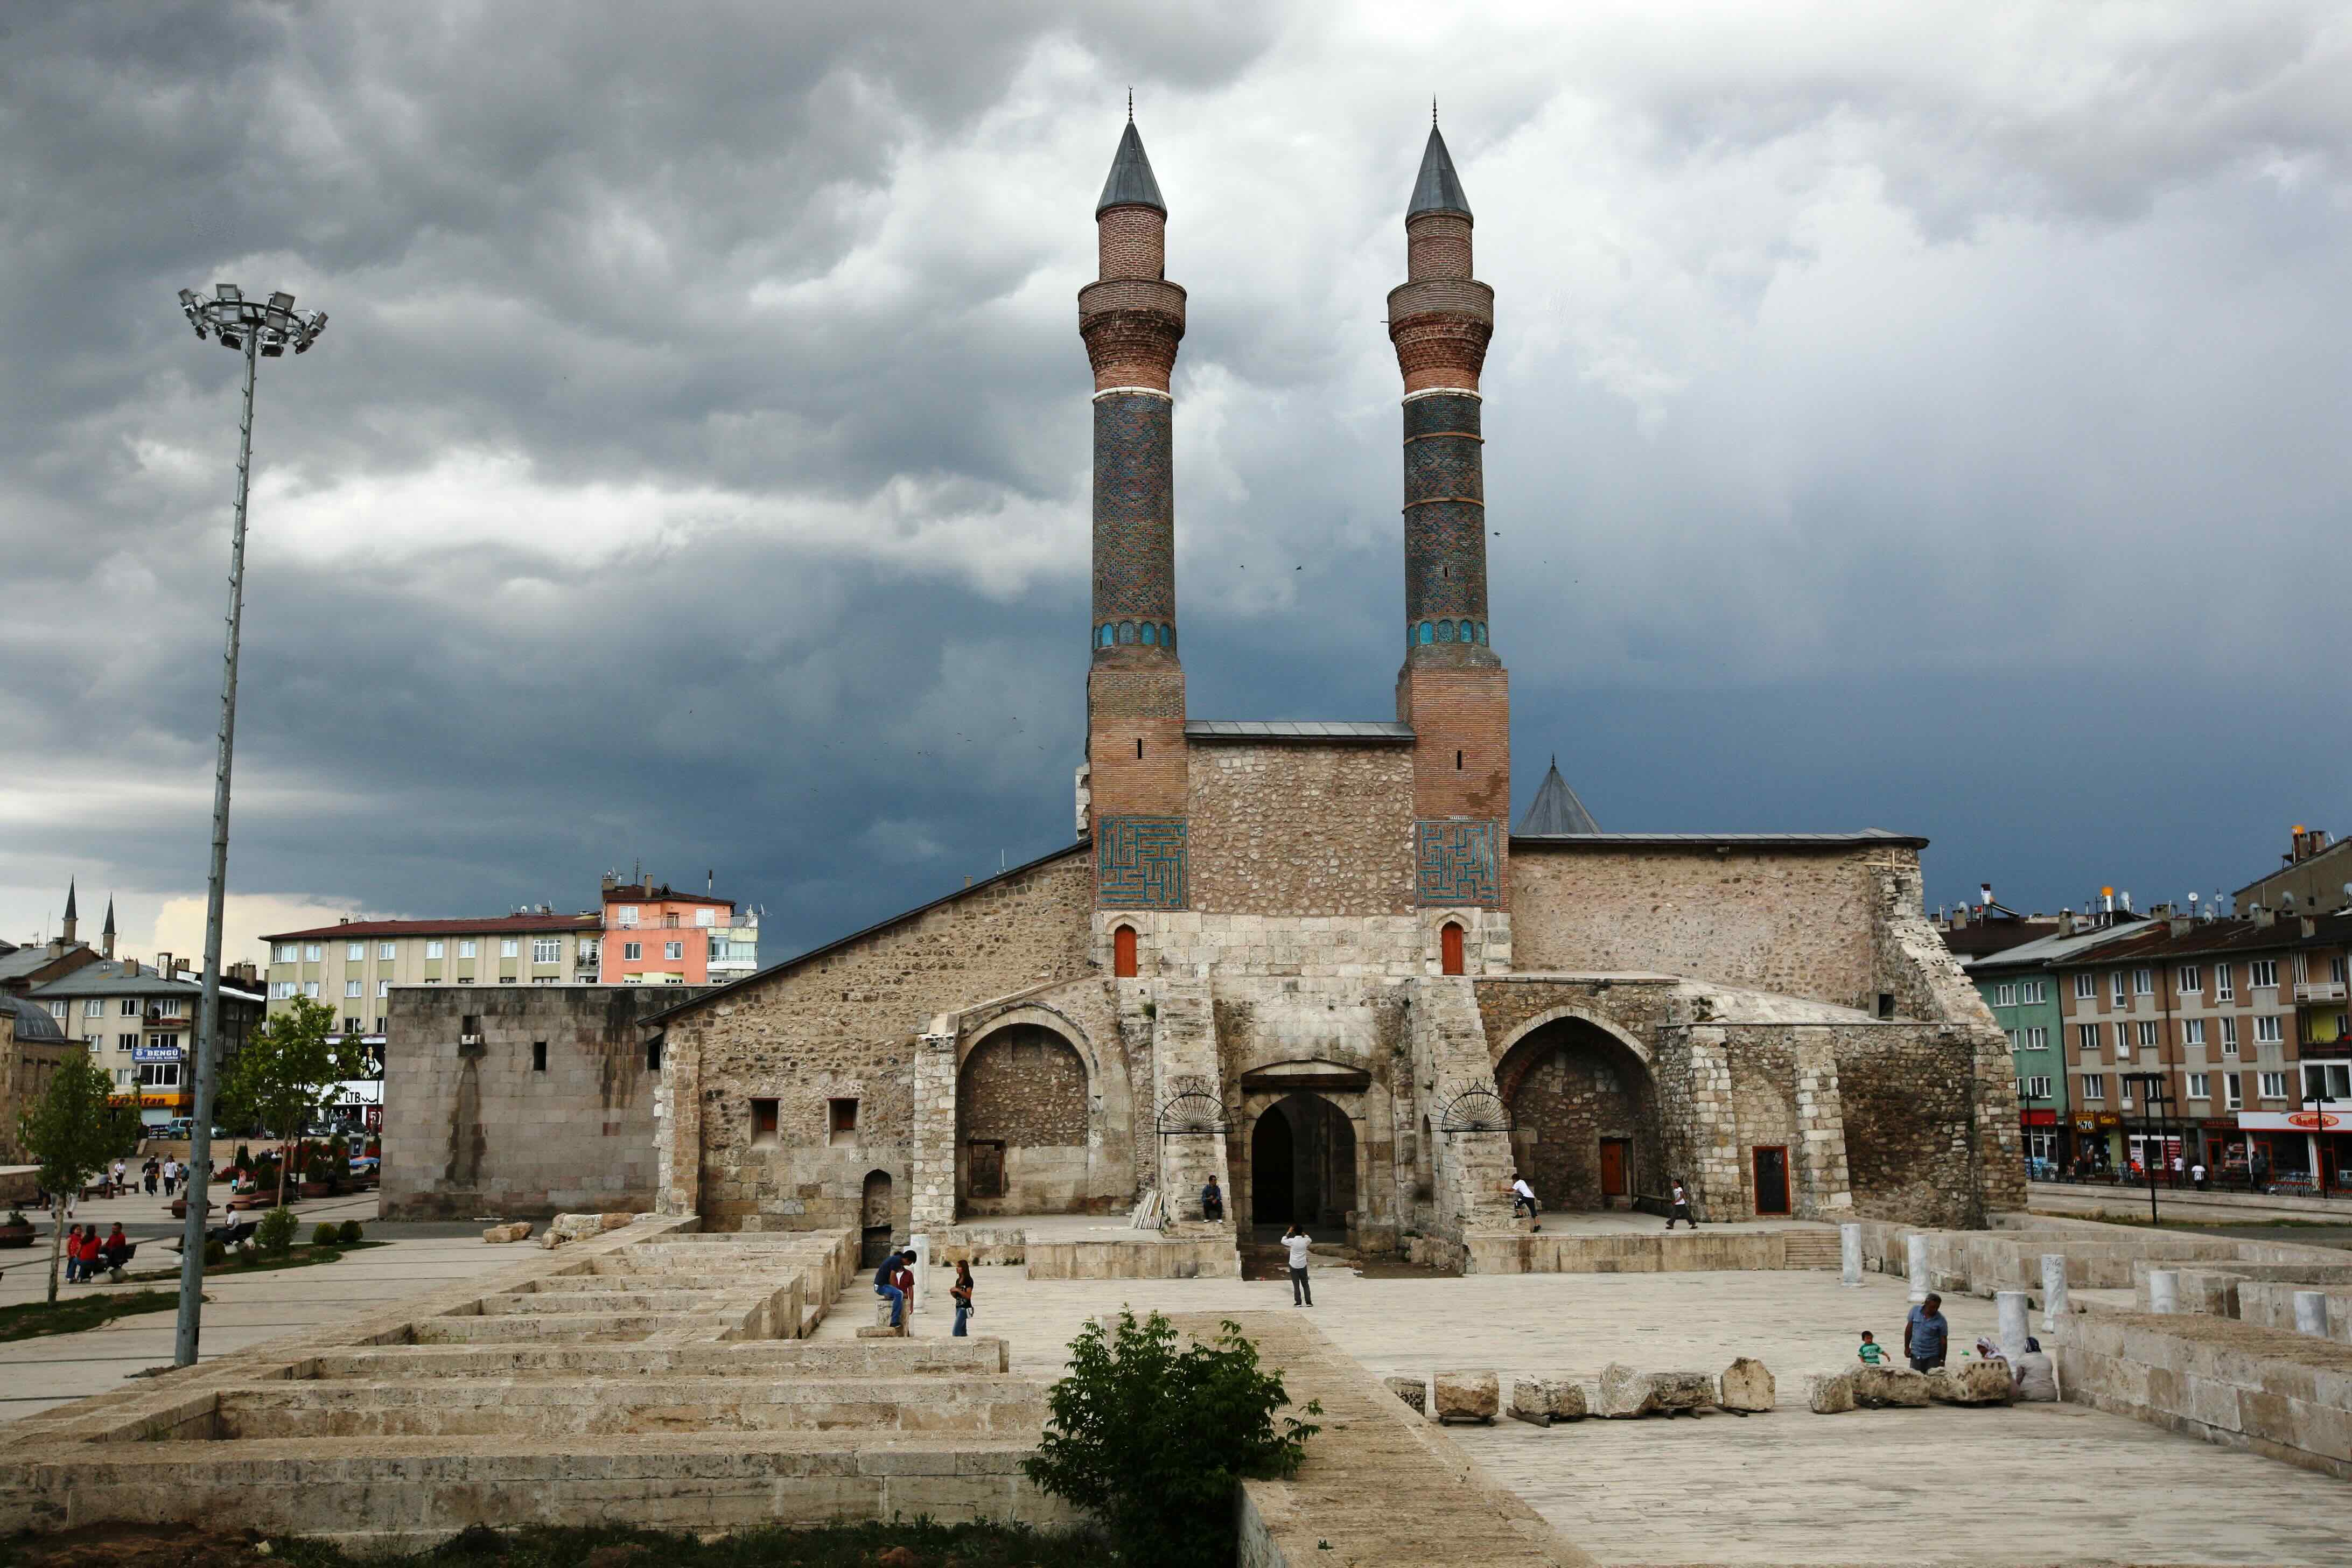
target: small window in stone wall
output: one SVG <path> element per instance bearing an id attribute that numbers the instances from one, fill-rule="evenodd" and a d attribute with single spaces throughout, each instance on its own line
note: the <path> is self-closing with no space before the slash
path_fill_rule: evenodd
<path id="1" fill-rule="evenodd" d="M 774 1147 L 778 1142 L 778 1100 L 774 1099 L 753 1099 L 751 1102 L 751 1143 L 753 1147 Z"/>
<path id="2" fill-rule="evenodd" d="M 532 1071 L 545 1073 L 548 1066 L 548 1046 L 546 1041 L 535 1041 L 531 1046 Z"/>
<path id="3" fill-rule="evenodd" d="M 1893 993 L 1878 993 L 1876 1000 L 1876 1017 L 1886 1021 L 1895 1017 L 1895 998 Z"/>
<path id="4" fill-rule="evenodd" d="M 828 1100 L 828 1142 L 835 1146 L 853 1144 L 856 1142 L 858 1101 L 856 1098 L 836 1098 Z"/>
<path id="5" fill-rule="evenodd" d="M 646 1053 L 646 1065 L 647 1070 L 656 1072 L 661 1070 L 664 1041 L 661 1037 L 657 1037 L 647 1042 Z"/>

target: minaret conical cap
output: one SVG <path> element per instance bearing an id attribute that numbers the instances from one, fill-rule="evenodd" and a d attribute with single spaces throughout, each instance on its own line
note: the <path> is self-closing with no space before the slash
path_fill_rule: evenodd
<path id="1" fill-rule="evenodd" d="M 1528 837 L 1570 837 L 1599 834 L 1601 830 L 1559 772 L 1555 757 L 1530 806 L 1515 829 L 1516 834 Z"/>
<path id="2" fill-rule="evenodd" d="M 1104 212 L 1117 205 L 1142 205 L 1158 211 L 1165 217 L 1167 210 L 1138 131 L 1130 120 L 1124 130 L 1095 214 L 1098 220 Z"/>
<path id="3" fill-rule="evenodd" d="M 1433 124 L 1407 215 L 1407 220 L 1428 214 L 1453 213 L 1469 219 L 1473 215 L 1446 146 L 1437 127 Z"/>
<path id="4" fill-rule="evenodd" d="M 112 935 L 116 933 L 116 926 L 113 901 L 110 896 L 106 913 L 102 934 Z"/>
<path id="5" fill-rule="evenodd" d="M 72 921 L 78 919 L 77 902 L 77 880 L 69 879 L 68 895 L 63 916 L 64 920 Z"/>

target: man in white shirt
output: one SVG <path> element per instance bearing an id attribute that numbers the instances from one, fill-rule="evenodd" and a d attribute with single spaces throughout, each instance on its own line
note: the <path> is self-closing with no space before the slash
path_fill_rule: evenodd
<path id="1" fill-rule="evenodd" d="M 2191 1166 L 2190 1176 L 2195 1188 L 2201 1191 L 2205 1189 L 2207 1184 L 2207 1169 L 2201 1160 Z"/>
<path id="2" fill-rule="evenodd" d="M 1312 1300 L 1307 1279 L 1307 1271 L 1311 1237 L 1293 1223 L 1286 1228 L 1282 1240 L 1287 1250 L 1289 1273 L 1294 1290 L 1294 1307 L 1311 1308 Z"/>
<path id="3" fill-rule="evenodd" d="M 1516 1173 L 1512 1186 L 1513 1195 L 1513 1212 L 1515 1219 L 1523 1208 L 1531 1218 L 1539 1216 L 1539 1205 L 1532 1189 L 1522 1173 Z M 1539 1220 L 1535 1228 L 1540 1229 Z"/>
<path id="4" fill-rule="evenodd" d="M 1678 1179 L 1671 1184 L 1671 1206 L 1665 1227 L 1671 1233 L 1677 1219 L 1686 1223 L 1693 1231 L 1697 1228 L 1690 1208 L 1686 1191 Z"/>

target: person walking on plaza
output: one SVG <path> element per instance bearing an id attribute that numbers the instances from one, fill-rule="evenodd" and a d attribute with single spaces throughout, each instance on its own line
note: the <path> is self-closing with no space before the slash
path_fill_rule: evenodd
<path id="1" fill-rule="evenodd" d="M 1285 1230 L 1282 1240 L 1287 1250 L 1289 1276 L 1294 1288 L 1294 1307 L 1312 1308 L 1311 1288 L 1308 1283 L 1308 1266 L 1311 1237 L 1293 1222 Z"/>
<path id="2" fill-rule="evenodd" d="M 1537 1229 L 1540 1229 L 1539 1216 L 1540 1207 L 1535 1194 L 1522 1173 L 1516 1173 L 1512 1185 L 1513 1198 L 1513 1212 L 1515 1220 L 1523 1208 L 1529 1217 L 1538 1219 Z"/>
<path id="3" fill-rule="evenodd" d="M 163 1185 L 163 1194 L 169 1200 L 173 1195 L 179 1173 L 179 1164 L 175 1158 L 167 1157 L 163 1163 L 162 1174 Z"/>
<path id="4" fill-rule="evenodd" d="M 899 1253 L 887 1254 L 874 1274 L 873 1282 L 877 1297 L 889 1300 L 891 1306 L 890 1328 L 901 1327 L 907 1305 L 907 1293 L 895 1282 L 901 1259 Z"/>
<path id="5" fill-rule="evenodd" d="M 1224 1201 L 1219 1183 L 1215 1175 L 1212 1173 L 1202 1191 L 1202 1216 L 1205 1221 L 1222 1221 L 1223 1217 Z"/>
<path id="6" fill-rule="evenodd" d="M 1684 1222 L 1694 1231 L 1697 1228 L 1691 1213 L 1686 1190 L 1678 1179 L 1671 1183 L 1671 1207 L 1665 1228 L 1671 1233 L 1677 1219 Z"/>
<path id="7" fill-rule="evenodd" d="M 972 1311 L 974 1283 L 968 1260 L 959 1259 L 956 1264 L 956 1277 L 950 1292 L 956 1310 L 950 1337 L 967 1337 L 967 1324 Z"/>
<path id="8" fill-rule="evenodd" d="M 2207 1190 L 2208 1179 L 2207 1167 L 2201 1159 L 2191 1166 L 2190 1174 L 2193 1186 L 2200 1191 Z"/>
<path id="9" fill-rule="evenodd" d="M 1931 1292 L 1923 1302 L 1911 1308 L 1905 1328 L 1904 1350 L 1912 1370 L 1923 1373 L 1946 1365 L 1948 1340 L 1948 1323 L 1940 1311 L 1941 1298 Z"/>

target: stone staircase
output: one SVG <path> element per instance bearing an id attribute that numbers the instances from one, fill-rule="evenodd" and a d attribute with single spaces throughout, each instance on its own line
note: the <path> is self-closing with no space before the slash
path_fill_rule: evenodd
<path id="1" fill-rule="evenodd" d="M 1835 1269 L 1841 1267 L 1842 1259 L 1840 1236 L 1835 1230 L 1807 1229 L 1783 1231 L 1785 1267 L 1794 1269 Z"/>

